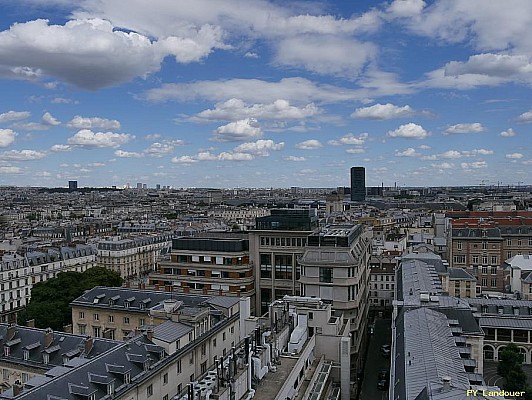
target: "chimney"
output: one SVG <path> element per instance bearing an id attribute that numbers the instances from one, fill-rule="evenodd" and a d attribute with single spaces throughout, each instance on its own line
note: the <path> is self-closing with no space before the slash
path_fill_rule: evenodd
<path id="1" fill-rule="evenodd" d="M 72 334 L 73 332 L 73 328 L 72 324 L 68 324 L 63 327 L 63 332 Z"/>
<path id="2" fill-rule="evenodd" d="M 89 354 L 93 347 L 93 339 L 91 336 L 87 336 L 85 339 L 84 346 L 84 354 L 87 355 Z"/>
<path id="3" fill-rule="evenodd" d="M 149 327 L 146 332 L 146 336 L 149 341 L 151 342 L 153 340 L 153 336 L 154 332 L 152 327 Z"/>
<path id="4" fill-rule="evenodd" d="M 54 338 L 54 334 L 52 329 L 51 328 L 47 328 L 44 333 L 44 347 L 45 349 L 51 346 L 53 342 Z"/>
<path id="5" fill-rule="evenodd" d="M 13 391 L 13 397 L 15 397 L 21 394 L 23 390 L 23 386 L 20 380 L 16 380 L 13 385 L 12 387 Z"/>
<path id="6" fill-rule="evenodd" d="M 31 319 L 26 322 L 26 326 L 31 328 L 35 328 L 35 319 Z"/>
<path id="7" fill-rule="evenodd" d="M 451 377 L 449 376 L 443 376 L 442 378 L 443 386 L 442 391 L 445 392 L 449 392 L 451 389 Z"/>
<path id="8" fill-rule="evenodd" d="M 7 330 L 7 332 L 6 337 L 7 341 L 11 341 L 14 337 L 16 333 L 16 326 L 13 324 L 9 324 Z"/>

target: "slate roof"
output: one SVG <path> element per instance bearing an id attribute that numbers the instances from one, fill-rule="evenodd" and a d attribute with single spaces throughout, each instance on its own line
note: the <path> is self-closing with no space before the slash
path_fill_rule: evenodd
<path id="1" fill-rule="evenodd" d="M 514 316 L 532 316 L 532 300 L 497 299 L 473 298 L 464 299 L 472 306 L 476 307 L 476 311 L 483 314 Z"/>
<path id="2" fill-rule="evenodd" d="M 468 272 L 462 268 L 449 268 L 448 271 L 450 280 L 463 280 L 476 281 L 476 278 Z"/>
<path id="3" fill-rule="evenodd" d="M 153 330 L 153 335 L 154 339 L 157 339 L 167 343 L 171 343 L 176 341 L 194 330 L 191 326 L 178 322 L 171 321 L 167 321 L 163 323 L 154 327 Z"/>

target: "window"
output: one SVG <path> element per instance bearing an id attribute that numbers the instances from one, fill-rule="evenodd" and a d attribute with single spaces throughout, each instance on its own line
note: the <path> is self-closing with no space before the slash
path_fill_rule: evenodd
<path id="1" fill-rule="evenodd" d="M 462 243 L 463 242 L 459 241 L 457 243 L 457 248 L 458 250 L 462 250 Z"/>
<path id="2" fill-rule="evenodd" d="M 181 360 L 178 360 L 176 364 L 177 375 L 178 373 L 179 375 L 182 371 L 182 367 Z"/>
<path id="3" fill-rule="evenodd" d="M 114 317 L 113 315 L 109 315 L 108 318 L 108 322 L 113 323 L 114 321 Z"/>
<path id="4" fill-rule="evenodd" d="M 80 335 L 85 335 L 86 333 L 86 325 L 78 325 L 78 331 Z"/>
<path id="5" fill-rule="evenodd" d="M 226 332 L 223 332 L 222 338 L 224 342 L 226 339 Z"/>
<path id="6" fill-rule="evenodd" d="M 141 326 L 145 325 L 145 320 L 144 318 L 140 318 L 139 321 L 139 325 Z"/>
<path id="7" fill-rule="evenodd" d="M 319 281 L 325 283 L 332 283 L 333 275 L 333 270 L 332 268 L 320 267 L 319 270 Z"/>
<path id="8" fill-rule="evenodd" d="M 483 257 L 482 255 L 482 264 L 487 265 L 488 263 L 488 256 L 484 255 Z"/>
<path id="9" fill-rule="evenodd" d="M 481 283 L 482 286 L 487 286 L 487 278 L 483 277 L 485 278 L 482 278 Z"/>
<path id="10" fill-rule="evenodd" d="M 216 342 L 217 342 L 215 337 L 213 340 L 213 347 L 216 347 Z"/>
<path id="11" fill-rule="evenodd" d="M 484 250 L 488 248 L 488 243 L 485 241 L 483 241 L 482 244 L 482 249 Z"/>
<path id="12" fill-rule="evenodd" d="M 100 337 L 100 331 L 101 333 L 100 327 L 93 327 L 93 337 Z"/>
<path id="13" fill-rule="evenodd" d="M 95 313 L 94 315 L 93 313 L 93 319 L 94 321 L 98 321 L 99 319 L 99 314 Z"/>
<path id="14" fill-rule="evenodd" d="M 473 257 L 472 255 L 472 263 L 474 264 L 478 264 L 479 262 L 479 257 L 478 255 L 474 255 Z"/>
<path id="15" fill-rule="evenodd" d="M 85 315 L 84 317 L 84 312 L 79 312 L 79 319 L 84 319 Z"/>
<path id="16" fill-rule="evenodd" d="M 491 269 L 491 274 L 493 275 L 497 274 L 497 268 L 496 266 L 492 266 Z"/>
<path id="17" fill-rule="evenodd" d="M 194 374 L 191 374 L 190 377 L 190 382 L 193 382 L 194 380 Z"/>
<path id="18" fill-rule="evenodd" d="M 465 264 L 465 255 L 455 255 L 453 258 L 454 263 L 457 264 Z"/>
<path id="19" fill-rule="evenodd" d="M 484 275 L 488 273 L 488 268 L 487 266 L 483 266 L 482 269 L 482 274 Z"/>
<path id="20" fill-rule="evenodd" d="M 491 278 L 491 287 L 494 288 L 497 286 L 497 282 L 496 278 Z"/>
<path id="21" fill-rule="evenodd" d="M 130 318 L 128 317 L 124 317 L 123 320 L 124 324 L 129 324 L 130 322 Z"/>
<path id="22" fill-rule="evenodd" d="M 491 263 L 492 265 L 496 265 L 498 264 L 498 260 L 497 256 L 491 256 Z"/>
<path id="23" fill-rule="evenodd" d="M 163 376 L 163 385 L 169 384 L 168 383 L 168 373 L 165 373 Z"/>
<path id="24" fill-rule="evenodd" d="M 291 280 L 293 272 L 292 263 L 292 255 L 275 255 L 275 279 L 287 279 Z"/>
<path id="25" fill-rule="evenodd" d="M 510 246 L 512 245 L 512 240 L 513 239 L 509 238 L 507 240 L 507 245 Z"/>
<path id="26" fill-rule="evenodd" d="M 169 400 L 169 396 L 167 393 L 164 397 L 163 395 L 163 400 Z"/>
<path id="27" fill-rule="evenodd" d="M 153 394 L 153 385 L 151 384 L 147 387 L 146 392 L 147 397 L 151 397 Z"/>
<path id="28" fill-rule="evenodd" d="M 271 278 L 272 276 L 272 271 L 271 254 L 260 254 L 260 277 L 263 278 Z"/>

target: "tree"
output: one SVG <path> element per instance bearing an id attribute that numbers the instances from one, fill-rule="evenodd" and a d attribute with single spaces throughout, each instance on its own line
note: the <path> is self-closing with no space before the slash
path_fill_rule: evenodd
<path id="1" fill-rule="evenodd" d="M 527 378 L 522 368 L 523 356 L 520 352 L 518 347 L 513 343 L 511 343 L 500 352 L 499 361 L 497 369 L 497 373 L 504 378 L 505 382 L 504 389 L 511 391 L 521 391 L 526 389 L 527 385 Z"/>
<path id="2" fill-rule="evenodd" d="M 18 319 L 21 324 L 25 324 L 28 320 L 35 319 L 35 327 L 44 328 L 50 327 L 55 330 L 63 330 L 64 326 L 72 322 L 71 312 L 69 304 L 75 299 L 83 294 L 84 291 L 91 289 L 96 286 L 107 286 L 116 287 L 121 286 L 122 282 L 120 275 L 113 271 L 100 267 L 95 267 L 89 269 L 82 273 L 72 271 L 59 273 L 56 277 L 43 282 L 36 283 L 32 289 L 31 299 L 25 310 L 19 313 Z"/>

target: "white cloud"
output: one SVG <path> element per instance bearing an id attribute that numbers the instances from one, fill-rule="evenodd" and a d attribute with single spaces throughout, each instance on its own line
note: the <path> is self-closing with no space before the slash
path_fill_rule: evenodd
<path id="1" fill-rule="evenodd" d="M 529 111 L 524 113 L 523 113 L 517 117 L 516 121 L 520 123 L 528 123 L 532 122 L 532 110 Z"/>
<path id="2" fill-rule="evenodd" d="M 253 52 L 246 52 L 244 55 L 245 58 L 258 59 L 259 57 L 259 55 L 257 53 Z"/>
<path id="3" fill-rule="evenodd" d="M 449 150 L 439 154 L 428 155 L 421 158 L 424 160 L 429 160 L 450 159 L 456 159 L 464 157 L 475 157 L 481 155 L 493 155 L 495 151 L 487 149 L 474 149 L 472 150 Z"/>
<path id="4" fill-rule="evenodd" d="M 61 122 L 54 117 L 48 112 L 45 112 L 42 117 L 42 123 L 45 125 L 56 126 L 61 124 Z"/>
<path id="5" fill-rule="evenodd" d="M 19 121 L 27 118 L 31 115 L 30 112 L 25 111 L 21 112 L 13 111 L 10 111 L 0 114 L 0 123 Z"/>
<path id="6" fill-rule="evenodd" d="M 38 171 L 35 175 L 39 177 L 47 178 L 52 176 L 52 174 L 50 172 L 46 171 Z"/>
<path id="7" fill-rule="evenodd" d="M 427 150 L 431 148 L 431 147 L 427 145 L 421 145 L 417 147 L 420 149 L 425 150 Z"/>
<path id="8" fill-rule="evenodd" d="M 532 78 L 530 72 L 532 69 L 532 64 L 529 57 L 524 55 L 505 55 L 489 53 L 470 56 L 467 62 L 460 62 L 454 61 L 450 62 L 444 66 L 445 75 L 454 77 L 464 75 L 481 75 L 491 77 L 506 79 L 520 80 L 524 82 L 532 82 Z"/>
<path id="9" fill-rule="evenodd" d="M 87 164 L 89 167 L 102 167 L 106 165 L 105 163 L 98 162 L 95 162 Z"/>
<path id="10" fill-rule="evenodd" d="M 151 141 L 156 140 L 162 137 L 161 136 L 160 134 L 150 134 L 145 136 L 145 140 Z"/>
<path id="11" fill-rule="evenodd" d="M 87 118 L 76 115 L 72 120 L 67 123 L 67 127 L 78 129 L 100 129 L 113 130 L 120 129 L 120 122 L 116 120 L 111 120 L 103 118 L 97 117 L 91 117 Z"/>
<path id="12" fill-rule="evenodd" d="M 297 162 L 301 162 L 306 161 L 306 159 L 305 157 L 291 156 L 287 156 L 283 158 L 285 159 L 283 160 Z"/>
<path id="13" fill-rule="evenodd" d="M 436 169 L 452 169 L 455 167 L 453 163 L 443 162 L 439 164 L 431 164 L 432 167 Z"/>
<path id="14" fill-rule="evenodd" d="M 195 115 L 191 120 L 225 120 L 229 121 L 240 120 L 248 118 L 280 120 L 301 119 L 317 115 L 320 111 L 318 107 L 311 103 L 301 107 L 292 106 L 289 101 L 280 99 L 275 100 L 272 104 L 258 104 L 248 105 L 240 99 L 233 98 L 224 102 L 216 104 L 214 109 L 205 110 Z"/>
<path id="15" fill-rule="evenodd" d="M 465 162 L 460 164 L 461 168 L 466 170 L 475 169 L 487 168 L 488 166 L 487 162 L 483 161 L 476 161 L 478 162 L 465 163 Z"/>
<path id="16" fill-rule="evenodd" d="M 425 6 L 425 2 L 422 0 L 395 0 L 387 7 L 386 12 L 391 16 L 397 18 L 415 17 L 419 15 Z"/>
<path id="17" fill-rule="evenodd" d="M 50 25 L 48 20 L 41 19 L 13 25 L 10 29 L 0 33 L 0 66 L 15 75 L 24 72 L 15 70 L 22 67 L 30 76 L 49 75 L 83 88 L 95 89 L 131 80 L 136 77 L 143 77 L 160 69 L 160 64 L 167 55 L 173 55 L 177 62 L 186 63 L 200 60 L 206 56 L 215 48 L 225 47 L 221 41 L 222 32 L 220 28 L 208 25 L 189 30 L 188 38 L 169 35 L 153 41 L 146 36 L 131 31 L 127 32 L 118 29 L 105 19 L 89 18 L 68 21 L 65 25 Z"/>
<path id="18" fill-rule="evenodd" d="M 347 153 L 352 154 L 361 154 L 365 152 L 364 148 L 350 148 L 346 150 Z"/>
<path id="19" fill-rule="evenodd" d="M 55 152 L 62 152 L 71 151 L 73 146 L 61 144 L 55 144 L 57 145 L 53 145 L 50 149 L 50 151 Z"/>
<path id="20" fill-rule="evenodd" d="M 398 118 L 407 117 L 412 115 L 416 112 L 408 105 L 402 106 L 397 106 L 390 103 L 384 104 L 377 104 L 368 107 L 358 108 L 351 114 L 351 117 L 356 118 L 362 119 L 385 120 L 394 118 Z"/>
<path id="21" fill-rule="evenodd" d="M 73 145 L 88 149 L 97 148 L 116 148 L 127 143 L 135 137 L 133 135 L 120 133 L 106 132 L 93 132 L 87 129 L 82 129 L 66 141 L 71 145 Z"/>
<path id="22" fill-rule="evenodd" d="M 57 97 L 55 99 L 54 97 L 51 101 L 52 104 L 79 104 L 79 101 L 67 98 Z"/>
<path id="23" fill-rule="evenodd" d="M 357 77 L 360 73 L 365 64 L 372 60 L 376 53 L 376 49 L 373 44 L 360 42 L 351 38 L 346 38 L 329 35 L 306 35 L 290 37 L 278 41 L 276 48 L 276 53 L 274 58 L 274 62 L 280 65 L 285 66 L 301 68 L 324 75 L 335 75 L 353 79 Z"/>
<path id="24" fill-rule="evenodd" d="M 262 136 L 262 131 L 255 118 L 246 118 L 246 119 L 235 121 L 223 126 L 218 127 L 215 131 L 215 135 L 214 140 L 223 142 L 230 141 L 238 141 L 251 139 L 256 138 Z"/>
<path id="25" fill-rule="evenodd" d="M 218 155 L 218 159 L 222 161 L 248 161 L 253 159 L 254 158 L 252 154 L 247 153 L 235 152 L 223 152 Z"/>
<path id="26" fill-rule="evenodd" d="M 0 154 L 0 159 L 8 161 L 29 161 L 36 160 L 44 158 L 47 154 L 45 152 L 41 152 L 33 150 L 9 150 L 11 151 L 6 151 Z"/>
<path id="27" fill-rule="evenodd" d="M 300 149 L 307 150 L 313 150 L 321 148 L 323 146 L 320 141 L 319 141 L 315 139 L 311 139 L 299 143 L 295 145 L 295 147 Z"/>
<path id="28" fill-rule="evenodd" d="M 143 153 L 134 152 L 130 152 L 121 150 L 116 150 L 114 153 L 114 155 L 120 158 L 141 158 L 144 156 Z"/>
<path id="29" fill-rule="evenodd" d="M 369 135 L 368 133 L 363 133 L 356 137 L 351 133 L 350 133 L 346 135 L 337 140 L 332 140 L 328 141 L 328 144 L 336 146 L 341 145 L 363 145 L 367 139 L 368 139 Z"/>
<path id="30" fill-rule="evenodd" d="M 523 154 L 519 153 L 509 153 L 511 154 L 507 154 L 504 156 L 508 159 L 512 159 L 515 160 L 523 158 Z"/>
<path id="31" fill-rule="evenodd" d="M 218 159 L 218 157 L 208 151 L 201 151 L 203 152 L 199 152 L 196 156 L 196 159 L 199 161 L 214 161 Z"/>
<path id="32" fill-rule="evenodd" d="M 22 168 L 13 166 L 0 166 L 0 173 L 5 174 L 20 174 L 24 172 L 24 171 Z"/>
<path id="33" fill-rule="evenodd" d="M 36 122 L 17 122 L 12 125 L 12 127 L 18 129 L 16 130 L 35 131 L 41 131 L 48 130 L 50 126 L 50 125 L 42 123 Z"/>
<path id="34" fill-rule="evenodd" d="M 181 164 L 191 164 L 196 163 L 199 161 L 198 160 L 191 156 L 189 156 L 185 155 L 187 156 L 173 157 L 171 160 L 172 163 Z"/>
<path id="35" fill-rule="evenodd" d="M 400 138 L 419 139 L 424 139 L 429 136 L 429 133 L 421 126 L 414 123 L 407 123 L 409 124 L 402 125 L 398 128 L 392 131 L 388 131 L 387 136 L 390 137 L 395 138 L 402 137 Z"/>
<path id="36" fill-rule="evenodd" d="M 485 127 L 483 127 L 481 123 L 461 123 L 463 124 L 458 124 L 452 125 L 445 129 L 444 134 L 452 134 L 473 133 L 478 133 L 486 131 Z"/>
<path id="37" fill-rule="evenodd" d="M 234 148 L 234 153 L 250 153 L 255 154 L 261 156 L 268 156 L 270 151 L 276 151 L 280 150 L 284 148 L 284 142 L 276 143 L 272 140 L 264 140 L 260 139 L 255 142 L 244 143 Z"/>
<path id="38" fill-rule="evenodd" d="M 419 156 L 419 152 L 418 154 L 415 149 L 410 147 L 402 151 L 397 151 L 395 152 L 395 156 L 400 157 L 415 157 Z"/>
<path id="39" fill-rule="evenodd" d="M 347 89 L 343 87 L 324 84 L 317 84 L 307 79 L 299 77 L 281 79 L 276 82 L 272 82 L 256 79 L 233 79 L 213 81 L 202 81 L 180 84 L 164 84 L 160 87 L 146 91 L 142 97 L 150 101 L 160 102 L 174 100 L 184 102 L 195 100 L 224 101 L 228 99 L 235 98 L 250 104 L 256 103 L 267 104 L 273 103 L 279 99 L 284 99 L 292 104 L 331 103 L 351 101 L 366 98 L 369 93 L 365 90 Z"/>
<path id="40" fill-rule="evenodd" d="M 505 131 L 501 131 L 499 134 L 499 136 L 504 137 L 512 137 L 516 135 L 515 131 L 511 128 L 509 128 L 509 129 Z"/>
<path id="41" fill-rule="evenodd" d="M 12 144 L 15 140 L 16 134 L 13 130 L 9 129 L 0 129 L 0 148 L 5 147 L 7 147 Z"/>
<path id="42" fill-rule="evenodd" d="M 148 148 L 144 150 L 144 153 L 149 156 L 156 157 L 162 157 L 171 153 L 174 151 L 175 147 L 174 143 L 164 142 L 156 142 L 151 144 Z M 181 140 L 177 143 L 182 144 Z"/>

